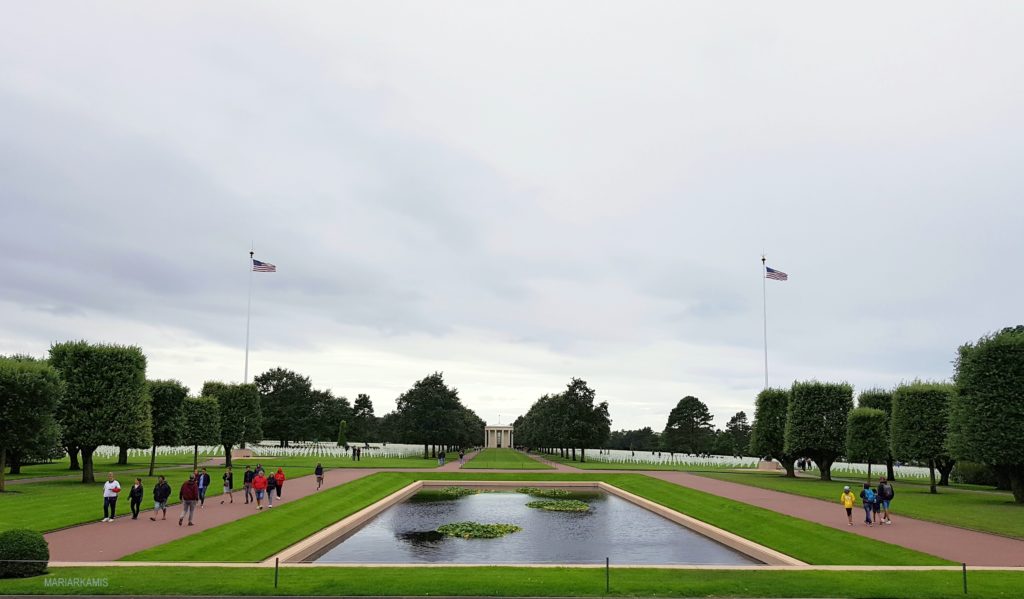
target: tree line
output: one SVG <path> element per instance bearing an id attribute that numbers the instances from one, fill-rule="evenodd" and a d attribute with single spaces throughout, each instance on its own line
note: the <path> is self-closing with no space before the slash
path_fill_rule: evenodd
<path id="1" fill-rule="evenodd" d="M 119 446 L 119 463 L 126 464 L 129 448 L 151 448 L 149 475 L 153 476 L 158 446 L 193 446 L 193 464 L 198 464 L 198 445 L 222 445 L 227 465 L 231 465 L 232 449 L 271 438 L 286 446 L 293 442 L 336 442 L 346 446 L 349 439 L 364 442 L 385 441 L 424 444 L 424 457 L 440 450 L 473 445 L 483 438 L 484 422 L 461 403 L 456 390 L 445 385 L 442 373 L 430 374 L 396 399 L 396 409 L 378 419 L 368 394 L 359 394 L 353 404 L 327 390 L 314 389 L 310 378 L 283 368 L 271 368 L 247 384 L 206 381 L 197 396 L 178 380 L 146 380 L 147 359 L 139 347 L 77 341 L 54 344 L 45 360 L 23 355 L 0 357 L 0 491 L 4 490 L 4 476 L 9 464 L 12 473 L 19 473 L 22 464 L 48 461 L 69 455 L 69 469 L 82 471 L 82 483 L 95 482 L 93 454 L 100 445 Z"/>
<path id="2" fill-rule="evenodd" d="M 516 419 L 513 424 L 516 444 L 552 453 L 558 453 L 564 458 L 577 459 L 576 449 L 580 449 L 579 460 L 585 462 L 585 448 L 601 447 L 610 435 L 610 420 L 607 402 L 595 403 L 596 393 L 583 379 L 573 378 L 562 393 L 547 394 L 534 402 L 526 414 Z"/>

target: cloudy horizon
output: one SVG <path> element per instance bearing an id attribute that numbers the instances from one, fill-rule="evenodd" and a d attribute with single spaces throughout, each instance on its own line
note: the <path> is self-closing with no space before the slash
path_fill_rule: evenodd
<path id="1" fill-rule="evenodd" d="M 267 3 L 10 3 L 0 27 L 0 190 L 5 226 L 0 242 L 0 353 L 45 354 L 51 343 L 72 339 L 140 345 L 149 359 L 148 378 L 177 378 L 197 392 L 203 381 L 243 379 L 249 248 L 279 271 L 253 274 L 250 376 L 281 365 L 348 399 L 367 392 L 380 416 L 417 380 L 436 370 L 485 421 L 509 423 L 542 394 L 560 392 L 572 377 L 584 378 L 610 406 L 614 429 L 664 426 L 669 411 L 681 397 L 693 394 L 709 405 L 720 428 L 739 409 L 752 419 L 754 398 L 763 385 L 761 254 L 791 279 L 766 282 L 770 385 L 811 378 L 848 381 L 857 389 L 951 376 L 957 346 L 1021 321 L 1022 278 L 1012 274 L 1013 259 L 1024 254 L 1021 152 L 1024 141 L 1024 8 L 1009 3 L 974 6 L 951 2 L 868 3 L 851 9 L 814 3 L 438 2 Z"/>

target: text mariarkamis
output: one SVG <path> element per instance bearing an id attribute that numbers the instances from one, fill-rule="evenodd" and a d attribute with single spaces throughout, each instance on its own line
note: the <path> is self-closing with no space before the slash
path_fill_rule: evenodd
<path id="1" fill-rule="evenodd" d="M 55 577 L 51 578 L 44 578 L 42 582 L 45 587 L 108 587 L 109 583 L 108 578 L 104 577 L 98 578 L 76 578 Z"/>

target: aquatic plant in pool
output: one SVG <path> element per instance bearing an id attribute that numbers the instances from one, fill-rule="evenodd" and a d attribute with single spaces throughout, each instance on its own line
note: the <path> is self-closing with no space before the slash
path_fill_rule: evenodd
<path id="1" fill-rule="evenodd" d="M 553 488 L 544 489 L 535 487 L 522 487 L 515 489 L 515 492 L 538 497 L 565 497 L 571 494 L 570 490 Z"/>
<path id="2" fill-rule="evenodd" d="M 575 500 L 538 500 L 529 502 L 526 505 L 527 507 L 549 511 L 566 512 L 582 512 L 590 510 L 589 504 L 583 501 Z"/>
<path id="3" fill-rule="evenodd" d="M 443 525 L 437 528 L 437 532 L 449 536 L 460 537 L 464 539 L 470 539 L 474 538 L 481 539 L 499 538 L 522 530 L 522 528 L 518 526 L 510 524 L 484 524 L 476 522 L 458 522 Z"/>
<path id="4" fill-rule="evenodd" d="M 471 495 L 478 494 L 481 490 L 463 487 L 453 486 L 444 488 L 440 491 L 440 495 L 447 498 L 456 498 Z"/>

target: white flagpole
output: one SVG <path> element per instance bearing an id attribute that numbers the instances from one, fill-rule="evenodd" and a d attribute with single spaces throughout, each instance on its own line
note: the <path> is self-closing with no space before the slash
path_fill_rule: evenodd
<path id="1" fill-rule="evenodd" d="M 248 383 L 249 345 L 250 339 L 251 302 L 252 283 L 253 261 L 254 252 L 251 248 L 250 254 L 249 271 L 248 296 L 246 330 L 245 363 L 243 381 L 244 383 Z"/>
<path id="2" fill-rule="evenodd" d="M 768 357 L 767 334 L 766 290 L 766 259 L 765 255 L 762 255 L 762 275 L 763 297 L 763 323 L 764 345 L 764 388 L 768 389 Z"/>

